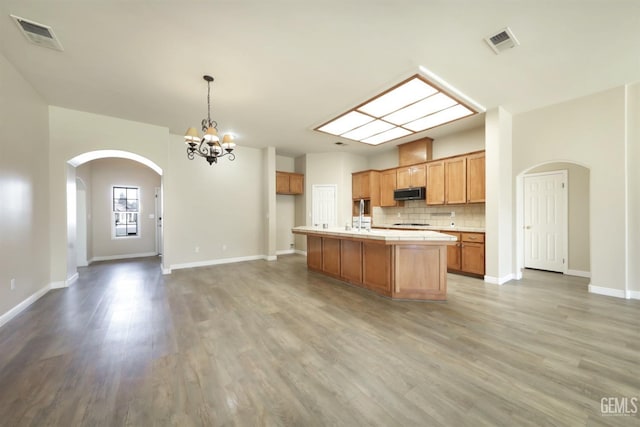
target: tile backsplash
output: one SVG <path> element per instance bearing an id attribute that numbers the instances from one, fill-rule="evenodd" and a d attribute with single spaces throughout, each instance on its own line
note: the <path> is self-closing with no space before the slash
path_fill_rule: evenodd
<path id="1" fill-rule="evenodd" d="M 485 204 L 452 205 L 446 206 L 426 206 L 424 200 L 404 201 L 404 207 L 374 207 L 372 211 L 372 220 L 374 225 L 387 225 L 397 223 L 416 223 L 447 227 L 453 222 L 457 226 L 464 227 L 485 228 Z M 453 211 L 454 217 L 450 216 Z"/>

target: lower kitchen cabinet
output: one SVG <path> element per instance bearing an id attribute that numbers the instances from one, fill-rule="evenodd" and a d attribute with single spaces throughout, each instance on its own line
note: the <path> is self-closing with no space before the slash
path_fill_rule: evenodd
<path id="1" fill-rule="evenodd" d="M 341 240 L 341 278 L 346 281 L 353 284 L 360 285 L 362 284 L 362 243 L 358 241 L 346 240 Z"/>
<path id="2" fill-rule="evenodd" d="M 308 236 L 307 241 L 307 264 L 309 268 L 316 270 L 322 270 L 322 238 L 317 236 Z"/>
<path id="3" fill-rule="evenodd" d="M 477 276 L 484 276 L 485 272 L 485 254 L 484 233 L 449 232 L 443 230 L 442 233 L 455 236 L 459 239 L 455 245 L 448 246 L 447 251 L 447 268 L 449 272 L 456 273 L 467 274 Z"/>
<path id="4" fill-rule="evenodd" d="M 338 239 L 322 237 L 322 271 L 329 275 L 339 278 L 341 271 L 341 261 L 340 240 Z"/>
<path id="5" fill-rule="evenodd" d="M 391 284 L 392 252 L 392 246 L 376 243 L 365 243 L 362 244 L 363 250 L 363 283 L 365 287 L 385 296 L 391 296 Z"/>

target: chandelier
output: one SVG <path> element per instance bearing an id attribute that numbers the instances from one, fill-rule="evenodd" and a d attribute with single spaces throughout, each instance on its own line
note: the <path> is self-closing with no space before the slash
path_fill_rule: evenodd
<path id="1" fill-rule="evenodd" d="M 187 145 L 187 155 L 188 159 L 193 160 L 196 155 L 202 157 L 211 165 L 217 162 L 218 158 L 229 155 L 229 160 L 233 161 L 235 158 L 233 151 L 236 146 L 232 134 L 228 133 L 224 135 L 221 144 L 218 135 L 217 122 L 211 119 L 210 106 L 210 85 L 214 78 L 208 75 L 204 75 L 203 78 L 207 82 L 208 88 L 207 103 L 208 109 L 207 118 L 202 120 L 201 125 L 204 137 L 200 137 L 196 128 L 192 127 L 188 128 L 184 138 Z"/>

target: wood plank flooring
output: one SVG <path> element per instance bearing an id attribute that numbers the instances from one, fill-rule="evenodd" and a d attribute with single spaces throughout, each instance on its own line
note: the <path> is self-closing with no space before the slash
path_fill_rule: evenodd
<path id="1" fill-rule="evenodd" d="M 603 416 L 599 410 L 602 397 L 640 398 L 640 302 L 588 294 L 587 280 L 531 270 L 522 281 L 500 287 L 470 278 L 449 274 L 448 301 L 441 303 L 392 301 L 306 270 L 305 257 L 294 255 L 279 258 L 277 262 L 256 261 L 177 271 L 163 278 L 156 258 L 99 263 L 80 271 L 80 279 L 71 288 L 51 291 L 0 330 L 0 425 L 5 426 L 279 426 L 391 426 L 640 425 L 640 416 Z"/>

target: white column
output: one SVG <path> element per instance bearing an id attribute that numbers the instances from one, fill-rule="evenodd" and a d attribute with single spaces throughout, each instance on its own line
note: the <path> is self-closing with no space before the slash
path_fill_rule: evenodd
<path id="1" fill-rule="evenodd" d="M 626 124 L 625 134 L 626 182 L 626 243 L 626 275 L 625 298 L 631 298 L 640 299 L 640 259 L 640 169 L 637 165 L 640 165 L 640 82 L 626 86 L 625 120 Z"/>
<path id="2" fill-rule="evenodd" d="M 276 158 L 275 147 L 268 147 L 263 150 L 264 168 L 265 175 L 264 179 L 265 209 L 265 249 L 267 260 L 277 260 L 277 246 L 276 241 L 277 237 L 276 208 Z"/>
<path id="3" fill-rule="evenodd" d="M 485 207 L 486 225 L 485 261 L 486 265 L 485 281 L 496 284 L 502 284 L 515 278 L 513 255 L 513 220 L 515 213 L 513 201 L 512 152 L 512 115 L 502 107 L 487 111 L 485 118 L 486 170 L 486 203 Z"/>

